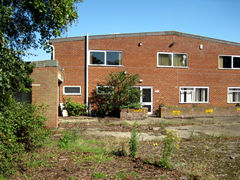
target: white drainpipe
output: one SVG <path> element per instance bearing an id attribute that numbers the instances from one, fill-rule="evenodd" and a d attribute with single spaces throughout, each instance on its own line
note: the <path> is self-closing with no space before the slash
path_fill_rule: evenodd
<path id="1" fill-rule="evenodd" d="M 86 50 L 85 54 L 86 52 L 85 65 L 85 79 L 86 77 L 85 82 L 85 101 L 88 108 L 89 108 L 88 105 L 89 107 L 88 100 L 88 69 L 89 57 L 89 53 L 88 40 L 89 42 L 88 36 L 88 32 L 86 35 Z"/>
<path id="2" fill-rule="evenodd" d="M 51 43 L 50 46 L 52 48 L 51 51 L 51 60 L 55 60 L 55 48 Z"/>

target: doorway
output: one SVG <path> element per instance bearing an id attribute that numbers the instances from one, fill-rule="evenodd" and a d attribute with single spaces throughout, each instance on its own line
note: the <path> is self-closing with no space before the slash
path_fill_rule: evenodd
<path id="1" fill-rule="evenodd" d="M 153 87 L 149 86 L 140 86 L 137 88 L 139 88 L 141 92 L 140 103 L 142 107 L 144 107 L 148 108 L 148 114 L 153 114 Z"/>

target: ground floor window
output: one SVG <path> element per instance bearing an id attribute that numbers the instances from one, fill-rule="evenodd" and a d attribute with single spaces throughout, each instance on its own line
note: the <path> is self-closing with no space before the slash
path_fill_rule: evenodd
<path id="1" fill-rule="evenodd" d="M 63 86 L 63 95 L 81 95 L 81 86 Z"/>
<path id="2" fill-rule="evenodd" d="M 207 87 L 180 87 L 180 103 L 208 103 L 209 99 L 209 88 Z"/>
<path id="3" fill-rule="evenodd" d="M 96 92 L 98 95 L 111 94 L 114 92 L 114 87 L 110 86 L 97 86 L 96 88 Z"/>
<path id="4" fill-rule="evenodd" d="M 240 103 L 240 87 L 229 87 L 228 90 L 228 103 Z"/>

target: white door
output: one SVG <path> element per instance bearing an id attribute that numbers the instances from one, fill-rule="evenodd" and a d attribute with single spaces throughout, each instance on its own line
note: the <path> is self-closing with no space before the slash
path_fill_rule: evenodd
<path id="1" fill-rule="evenodd" d="M 144 107 L 148 108 L 148 114 L 153 114 L 153 88 L 148 86 L 143 86 L 139 87 L 141 91 L 142 94 L 141 95 L 140 102 L 143 108 Z"/>

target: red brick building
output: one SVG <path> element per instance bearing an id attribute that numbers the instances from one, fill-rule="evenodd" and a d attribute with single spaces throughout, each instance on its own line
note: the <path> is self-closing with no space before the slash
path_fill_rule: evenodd
<path id="1" fill-rule="evenodd" d="M 143 92 L 144 96 L 141 100 L 142 105 L 149 108 L 149 114 L 154 113 L 158 109 L 160 105 L 175 107 L 233 107 L 240 102 L 240 43 L 225 41 L 211 38 L 171 31 L 165 32 L 136 33 L 124 34 L 117 34 L 75 37 L 54 39 L 50 41 L 54 48 L 54 55 L 64 70 L 64 81 L 61 85 L 60 90 L 60 97 L 67 96 L 81 103 L 88 103 L 88 99 L 91 93 L 98 83 L 104 82 L 106 77 L 112 72 L 126 71 L 132 74 L 139 74 L 141 79 L 138 85 Z"/>

